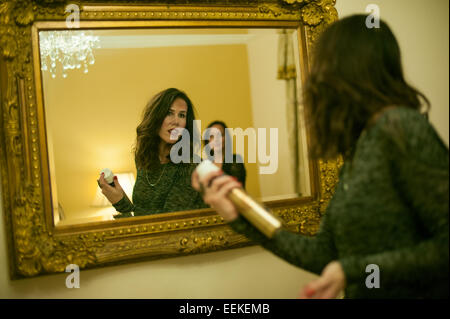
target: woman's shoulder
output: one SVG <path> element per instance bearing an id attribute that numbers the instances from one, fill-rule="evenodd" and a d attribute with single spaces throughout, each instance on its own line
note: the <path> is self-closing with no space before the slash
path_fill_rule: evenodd
<path id="1" fill-rule="evenodd" d="M 380 132 L 388 134 L 390 136 L 407 135 L 408 140 L 429 134 L 434 135 L 435 131 L 429 120 L 428 122 L 427 114 L 423 114 L 416 110 L 408 107 L 398 106 L 399 107 L 394 107 L 387 110 L 382 113 L 374 125 Z"/>
<path id="2" fill-rule="evenodd" d="M 422 114 L 417 110 L 407 107 L 399 106 L 385 111 L 378 119 L 374 126 L 374 135 L 381 141 L 387 141 L 393 147 L 400 150 L 405 153 L 421 153 L 425 156 L 437 153 L 443 154 L 448 153 L 448 148 L 442 140 L 431 123 L 429 121 L 426 114 Z"/>
<path id="3" fill-rule="evenodd" d="M 239 154 L 233 154 L 233 162 L 236 163 L 243 163 L 243 157 Z"/>
<path id="4" fill-rule="evenodd" d="M 427 121 L 427 115 L 421 113 L 417 110 L 409 107 L 401 106 L 394 107 L 390 107 L 382 111 L 375 123 L 373 127 L 384 128 L 389 127 L 394 124 L 404 126 L 404 128 L 410 127 L 414 127 L 417 125 L 424 125 Z M 409 124 L 407 125 L 402 125 L 403 124 Z"/>
<path id="5" fill-rule="evenodd" d="M 427 120 L 426 115 L 426 113 L 422 113 L 418 110 L 410 107 L 404 106 L 396 106 L 394 107 L 390 107 L 385 111 L 382 114 L 381 118 L 385 117 L 385 118 L 393 120 L 398 120 L 407 119 L 411 120 L 420 121 Z"/>

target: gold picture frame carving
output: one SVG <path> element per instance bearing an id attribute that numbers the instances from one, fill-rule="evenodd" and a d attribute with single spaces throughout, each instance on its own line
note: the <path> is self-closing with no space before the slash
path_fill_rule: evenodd
<path id="1" fill-rule="evenodd" d="M 0 5 L 0 90 L 1 109 L 0 126 L 0 156 L 2 183 L 3 208 L 10 262 L 10 277 L 15 279 L 60 272 L 64 272 L 67 265 L 76 264 L 84 269 L 135 261 L 178 256 L 241 247 L 252 244 L 244 236 L 236 234 L 212 209 L 179 212 L 78 225 L 54 227 L 51 209 L 51 200 L 41 82 L 39 73 L 37 45 L 37 29 L 59 27 L 69 14 L 65 12 L 65 6 L 70 2 L 62 0 L 24 1 L 3 1 Z M 181 0 L 169 5 L 159 1 L 136 1 L 132 4 L 121 1 L 109 1 L 100 5 L 93 1 L 74 2 L 80 7 L 81 27 L 142 27 L 153 25 L 168 27 L 189 26 L 254 26 L 297 27 L 301 35 L 300 61 L 303 81 L 308 67 L 309 53 L 317 37 L 326 26 L 337 19 L 335 0 L 262 0 L 254 1 L 232 0 L 215 0 L 195 1 Z M 283 219 L 288 229 L 307 235 L 315 234 L 338 179 L 339 161 L 321 162 L 310 161 L 312 180 L 312 196 L 298 199 L 279 201 L 267 204 L 275 214 Z"/>

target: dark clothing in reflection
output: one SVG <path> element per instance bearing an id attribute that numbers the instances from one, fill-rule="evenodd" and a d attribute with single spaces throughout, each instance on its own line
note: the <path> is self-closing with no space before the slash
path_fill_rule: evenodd
<path id="1" fill-rule="evenodd" d="M 243 187 L 245 190 L 246 174 L 246 170 L 244 164 L 241 156 L 237 154 L 233 154 L 233 162 L 231 163 L 223 163 L 222 168 L 225 174 L 235 177 L 236 177 Z"/>
<path id="2" fill-rule="evenodd" d="M 136 182 L 133 189 L 132 201 L 125 195 L 120 201 L 113 205 L 118 213 L 114 218 L 119 218 L 157 214 L 179 211 L 200 209 L 210 207 L 202 201 L 201 194 L 192 188 L 191 183 L 191 176 L 197 164 L 191 163 L 183 163 L 177 164 L 171 162 L 159 165 L 159 168 L 150 170 L 138 169 L 137 172 Z M 233 154 L 233 163 L 223 163 L 222 169 L 224 173 L 236 177 L 240 181 L 245 189 L 246 171 L 243 163 L 240 155 Z"/>
<path id="3" fill-rule="evenodd" d="M 120 214 L 114 217 L 118 218 L 147 215 L 186 210 L 200 209 L 209 207 L 203 201 L 200 194 L 191 187 L 191 175 L 197 164 L 176 164 L 169 162 L 170 163 L 160 165 L 159 168 L 150 170 L 138 169 L 137 176 L 132 195 L 133 202 L 125 195 L 120 201 L 113 205 Z"/>

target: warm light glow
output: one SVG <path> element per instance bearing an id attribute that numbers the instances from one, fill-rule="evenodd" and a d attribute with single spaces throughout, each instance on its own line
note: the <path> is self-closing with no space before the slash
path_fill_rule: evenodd
<path id="1" fill-rule="evenodd" d="M 133 173 L 120 173 L 114 175 L 117 176 L 120 185 L 130 200 L 132 199 L 132 193 L 135 182 L 135 178 Z M 97 187 L 97 189 L 95 197 L 93 202 L 91 206 L 94 207 L 105 207 L 112 206 L 108 199 L 104 196 L 100 187 Z"/>
<path id="2" fill-rule="evenodd" d="M 41 67 L 42 71 L 50 71 L 52 78 L 56 77 L 57 60 L 62 66 L 62 77 L 67 78 L 67 70 L 76 68 L 79 69 L 84 65 L 84 73 L 88 73 L 88 64 L 94 64 L 95 61 L 92 49 L 100 47 L 98 36 L 89 35 L 89 31 L 46 31 L 38 33 L 40 37 Z"/>

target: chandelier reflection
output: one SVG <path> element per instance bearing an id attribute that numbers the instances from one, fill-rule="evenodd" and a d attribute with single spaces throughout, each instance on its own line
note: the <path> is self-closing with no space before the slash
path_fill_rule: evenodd
<path id="1" fill-rule="evenodd" d="M 100 48 L 100 42 L 98 36 L 92 35 L 92 32 L 80 31 L 44 31 L 39 33 L 40 41 L 41 63 L 41 70 L 46 71 L 50 71 L 52 78 L 56 77 L 57 64 L 61 64 L 62 70 L 62 77 L 66 79 L 68 70 L 79 69 L 84 68 L 83 72 L 88 74 L 88 65 L 91 65 L 95 63 L 93 49 Z"/>

